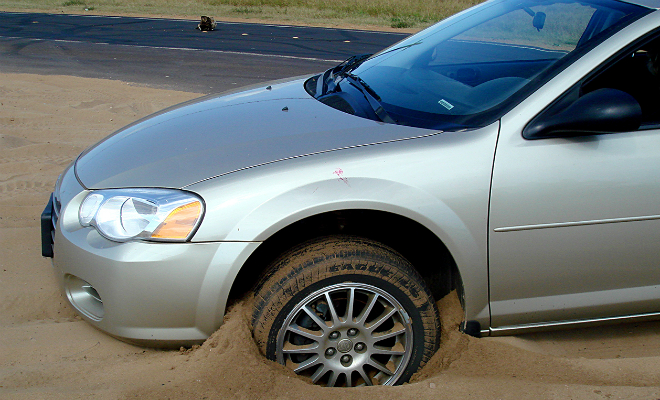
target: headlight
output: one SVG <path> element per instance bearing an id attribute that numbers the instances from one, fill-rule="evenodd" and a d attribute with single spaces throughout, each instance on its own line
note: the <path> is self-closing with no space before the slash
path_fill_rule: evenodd
<path id="1" fill-rule="evenodd" d="M 79 223 L 84 226 L 93 226 L 105 237 L 111 240 L 123 242 L 134 239 L 161 241 L 185 241 L 190 238 L 201 221 L 204 209 L 201 199 L 190 193 L 178 190 L 162 189 L 110 189 L 90 192 L 83 201 L 79 209 Z"/>

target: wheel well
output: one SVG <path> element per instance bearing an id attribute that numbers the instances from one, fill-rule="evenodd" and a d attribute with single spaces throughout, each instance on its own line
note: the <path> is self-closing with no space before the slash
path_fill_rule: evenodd
<path id="1" fill-rule="evenodd" d="M 396 250 L 412 263 L 415 269 L 421 274 L 437 301 L 454 289 L 462 291 L 461 279 L 452 256 L 439 238 L 421 224 L 402 216 L 386 212 L 369 210 L 342 210 L 315 215 L 299 221 L 281 230 L 262 243 L 250 257 L 240 271 L 233 284 L 229 297 L 230 303 L 242 297 L 251 290 L 267 267 L 283 252 L 305 241 L 318 237 L 339 234 L 355 235 L 380 242 Z M 459 298 L 464 297 L 459 292 Z"/>

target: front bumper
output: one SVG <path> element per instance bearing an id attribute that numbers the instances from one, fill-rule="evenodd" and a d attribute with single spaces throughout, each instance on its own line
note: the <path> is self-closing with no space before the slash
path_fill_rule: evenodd
<path id="1" fill-rule="evenodd" d="M 58 219 L 52 218 L 52 200 L 42 215 L 42 250 L 47 257 L 46 249 L 50 249 L 60 286 L 70 304 L 92 325 L 120 339 L 142 345 L 165 346 L 191 345 L 202 342 L 221 325 L 231 285 L 239 269 L 258 244 L 253 242 L 171 243 L 137 241 L 118 243 L 105 239 L 93 228 L 80 226 L 76 211 L 88 191 L 82 190 L 63 206 Z M 47 219 L 56 223 L 52 232 L 46 223 Z M 49 245 L 52 237 L 54 245 Z"/>

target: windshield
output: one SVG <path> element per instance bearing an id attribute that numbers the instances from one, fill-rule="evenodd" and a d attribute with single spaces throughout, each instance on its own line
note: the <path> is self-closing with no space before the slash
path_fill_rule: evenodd
<path id="1" fill-rule="evenodd" d="M 542 1 L 496 0 L 487 2 L 441 22 L 374 55 L 370 58 L 362 57 L 330 70 L 306 86 L 312 95 L 325 103 L 341 110 L 365 117 L 412 126 L 445 129 L 458 129 L 485 125 L 497 119 L 507 108 L 514 105 L 581 55 L 625 26 L 649 12 L 646 8 L 608 0 L 584 1 Z"/>

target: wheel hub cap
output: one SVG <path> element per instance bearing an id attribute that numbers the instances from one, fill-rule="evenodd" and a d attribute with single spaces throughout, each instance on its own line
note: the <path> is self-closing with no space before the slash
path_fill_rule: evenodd
<path id="1" fill-rule="evenodd" d="M 337 350 L 338 350 L 342 353 L 346 353 L 353 349 L 353 343 L 348 339 L 342 339 L 337 345 Z"/>

